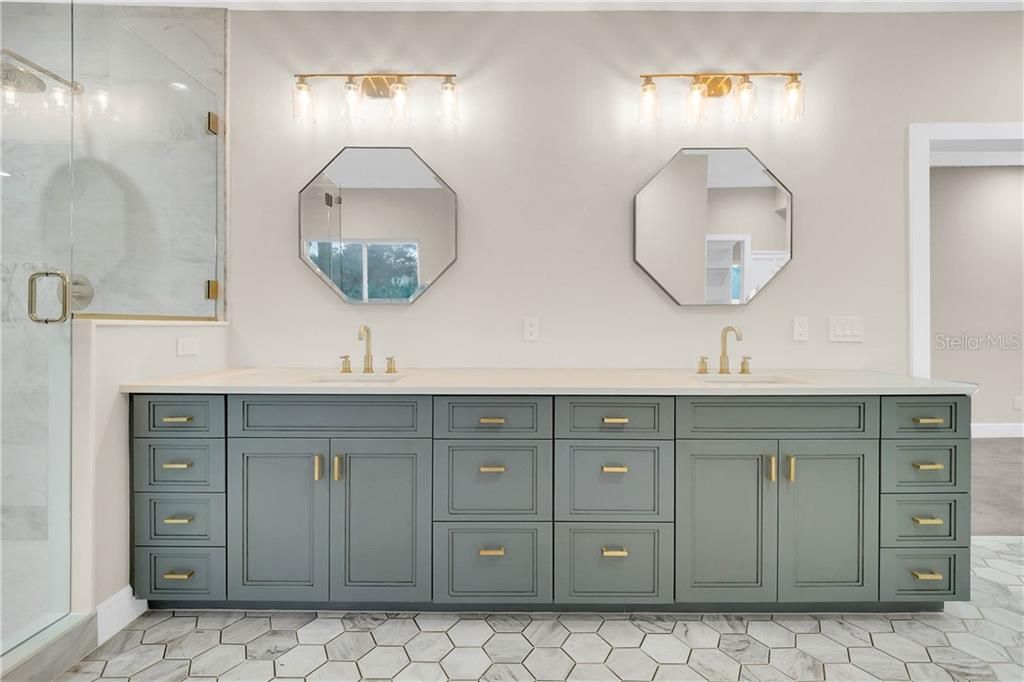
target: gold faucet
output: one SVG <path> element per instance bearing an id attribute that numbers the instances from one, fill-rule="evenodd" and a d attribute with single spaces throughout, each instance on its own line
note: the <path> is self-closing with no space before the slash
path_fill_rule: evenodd
<path id="1" fill-rule="evenodd" d="M 743 338 L 741 329 L 730 324 L 722 329 L 720 338 L 721 342 L 720 355 L 720 365 L 719 374 L 730 374 L 728 350 L 728 336 L 729 332 L 733 333 L 737 341 L 741 341 Z"/>
<path id="2" fill-rule="evenodd" d="M 351 373 L 351 362 L 349 354 L 339 356 L 341 363 L 340 373 L 347 374 Z"/>
<path id="3" fill-rule="evenodd" d="M 372 334 L 370 328 L 366 325 L 360 325 L 358 332 L 358 340 L 365 341 L 365 351 L 363 373 L 366 374 L 374 373 L 372 350 Z"/>
<path id="4" fill-rule="evenodd" d="M 700 356 L 697 373 L 703 375 L 708 374 L 708 356 Z"/>

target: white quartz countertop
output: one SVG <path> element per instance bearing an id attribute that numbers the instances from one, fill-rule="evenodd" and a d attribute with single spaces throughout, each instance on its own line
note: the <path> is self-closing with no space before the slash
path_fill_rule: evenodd
<path id="1" fill-rule="evenodd" d="M 697 375 L 695 370 L 659 369 L 410 369 L 394 375 L 339 374 L 336 368 L 250 368 L 184 375 L 121 384 L 122 393 L 261 394 L 499 395 L 882 395 L 972 394 L 978 389 L 975 384 L 927 379 L 863 370 L 762 370 L 750 375 Z"/>

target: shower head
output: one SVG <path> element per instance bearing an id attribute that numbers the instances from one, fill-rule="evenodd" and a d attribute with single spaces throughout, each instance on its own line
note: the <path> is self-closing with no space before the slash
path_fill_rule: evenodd
<path id="1" fill-rule="evenodd" d="M 0 86 L 3 90 L 21 93 L 40 93 L 46 91 L 46 85 L 43 80 L 23 68 L 5 59 L 0 64 Z"/>

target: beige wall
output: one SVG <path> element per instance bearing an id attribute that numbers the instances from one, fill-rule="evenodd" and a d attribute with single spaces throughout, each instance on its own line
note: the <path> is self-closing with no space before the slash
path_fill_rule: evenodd
<path id="1" fill-rule="evenodd" d="M 1024 327 L 1024 167 L 977 167 L 973 168 L 933 168 L 931 174 L 931 253 L 932 377 L 979 382 L 980 388 L 973 401 L 973 421 L 985 423 L 1024 423 L 1024 414 L 1012 404 L 1024 394 L 1024 351 L 1020 350 Z M 1003 344 L 986 342 L 987 335 L 1004 335 Z M 975 340 L 966 343 L 978 348 L 962 348 L 964 333 Z M 1012 335 L 1016 335 L 1016 345 L 1013 349 Z"/>
<path id="2" fill-rule="evenodd" d="M 708 232 L 712 234 L 746 234 L 751 236 L 751 250 L 756 251 L 787 251 L 790 245 L 787 219 L 775 211 L 779 191 L 771 187 L 762 188 L 725 188 L 708 190 Z"/>
<path id="3" fill-rule="evenodd" d="M 231 329 L 231 362 L 236 365 L 333 365 L 339 353 L 357 350 L 356 326 L 370 323 L 380 356 L 396 354 L 402 366 L 694 366 L 698 354 L 713 354 L 722 325 L 736 322 L 745 332 L 734 352 L 754 355 L 754 368 L 801 366 L 907 370 L 906 127 L 913 122 L 1023 120 L 1022 16 L 999 13 L 899 14 L 589 13 L 230 13 L 231 243 L 227 295 Z M 345 145 L 411 146 L 459 195 L 459 261 L 413 306 L 346 306 L 300 262 L 295 245 L 296 191 Z M 747 146 L 794 192 L 794 260 L 747 307 L 679 308 L 632 261 L 633 195 L 683 147 Z M 708 67 L 803 70 L 806 82 L 806 119 L 797 126 L 782 126 L 766 111 L 751 125 L 714 123 L 692 130 L 679 120 L 684 84 L 663 83 L 661 125 L 645 127 L 636 120 L 640 72 Z M 414 122 L 402 128 L 370 116 L 355 130 L 330 117 L 311 129 L 294 125 L 291 112 L 292 73 L 367 68 L 456 71 L 461 89 L 462 120 L 456 132 L 444 131 L 434 116 L 436 83 L 411 84 Z M 827 343 L 828 314 L 864 315 L 866 339 L 863 344 Z M 791 342 L 793 314 L 811 317 L 811 341 Z M 522 342 L 522 317 L 540 317 L 541 342 Z"/>

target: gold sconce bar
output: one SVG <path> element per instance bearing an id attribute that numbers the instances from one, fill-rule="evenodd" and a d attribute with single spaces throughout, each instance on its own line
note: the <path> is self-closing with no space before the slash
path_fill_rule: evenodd
<path id="1" fill-rule="evenodd" d="M 486 557 L 505 557 L 505 547 L 500 547 L 491 549 L 485 548 L 479 550 L 479 556 Z"/>
<path id="2" fill-rule="evenodd" d="M 601 551 L 602 557 L 611 558 L 623 558 L 628 557 L 628 549 L 624 548 L 616 549 L 611 549 L 603 546 Z"/>
<path id="3" fill-rule="evenodd" d="M 945 465 L 942 463 L 913 463 L 912 467 L 920 471 L 939 471 L 945 469 Z"/>
<path id="4" fill-rule="evenodd" d="M 628 473 L 629 469 L 628 466 L 618 465 L 603 465 L 601 468 L 602 473 L 608 473 L 623 474 Z"/>
<path id="5" fill-rule="evenodd" d="M 187 470 L 193 466 L 193 462 L 169 462 L 161 464 L 161 468 L 165 470 Z"/>
<path id="6" fill-rule="evenodd" d="M 602 420 L 603 424 L 610 425 L 625 425 L 629 423 L 629 417 L 617 417 L 605 416 Z"/>
<path id="7" fill-rule="evenodd" d="M 944 578 L 943 574 L 937 572 L 927 571 L 920 571 L 912 570 L 911 573 L 916 580 L 923 581 L 936 581 L 943 580 Z"/>
<path id="8" fill-rule="evenodd" d="M 184 571 L 175 571 L 164 573 L 162 577 L 165 580 L 172 580 L 187 581 L 194 575 L 194 571 L 190 570 Z"/>
<path id="9" fill-rule="evenodd" d="M 195 419 L 191 416 L 170 416 L 168 417 L 163 417 L 161 420 L 162 423 L 190 423 Z"/>
<path id="10" fill-rule="evenodd" d="M 481 417 L 478 422 L 482 425 L 502 425 L 506 424 L 506 419 L 503 417 Z"/>
<path id="11" fill-rule="evenodd" d="M 479 467 L 479 473 L 506 473 L 506 467 L 502 465 L 483 465 Z"/>
<path id="12" fill-rule="evenodd" d="M 188 525 L 194 520 L 194 516 L 171 516 L 173 517 L 168 517 L 163 520 L 163 523 L 167 525 Z"/>
<path id="13" fill-rule="evenodd" d="M 913 417 L 912 422 L 917 425 L 942 425 L 945 423 L 945 419 L 941 417 Z"/>
<path id="14" fill-rule="evenodd" d="M 940 526 L 944 525 L 944 521 L 942 518 L 932 517 L 913 516 L 912 519 L 915 524 L 925 526 Z"/>

